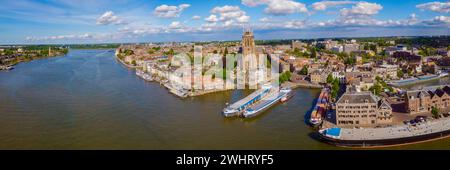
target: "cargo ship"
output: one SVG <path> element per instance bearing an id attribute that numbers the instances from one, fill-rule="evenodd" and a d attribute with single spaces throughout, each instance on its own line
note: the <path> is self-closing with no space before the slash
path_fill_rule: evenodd
<path id="1" fill-rule="evenodd" d="M 322 119 L 326 113 L 328 109 L 329 102 L 330 96 L 329 90 L 326 88 L 324 88 L 321 92 L 319 96 L 316 101 L 316 103 L 311 113 L 311 116 L 309 121 L 311 124 L 315 126 L 320 124 L 321 122 L 322 124 Z"/>
<path id="2" fill-rule="evenodd" d="M 272 106 L 279 102 L 283 101 L 287 101 L 288 98 L 289 100 L 289 95 L 291 94 L 292 90 L 288 88 L 283 88 L 285 89 L 281 89 L 279 92 L 275 92 L 271 94 L 266 96 L 265 98 L 246 109 L 245 110 L 242 115 L 245 118 L 249 118 L 254 117 L 258 115 L 268 109 Z"/>
<path id="3" fill-rule="evenodd" d="M 336 127 L 319 130 L 319 137 L 321 141 L 333 145 L 343 147 L 364 147 L 368 148 L 373 147 L 384 147 L 402 145 L 417 143 L 440 139 L 445 138 L 450 136 L 450 118 L 442 118 L 430 121 L 422 122 L 416 124 L 400 125 L 388 127 L 370 128 L 340 128 Z"/>

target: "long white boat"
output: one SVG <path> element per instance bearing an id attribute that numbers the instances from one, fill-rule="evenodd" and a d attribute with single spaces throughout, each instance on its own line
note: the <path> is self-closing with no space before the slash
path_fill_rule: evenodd
<path id="1" fill-rule="evenodd" d="M 282 101 L 282 100 L 286 101 L 289 96 L 292 90 L 287 88 L 286 89 L 282 89 L 278 92 L 273 93 L 267 96 L 259 102 L 251 106 L 244 111 L 243 116 L 245 118 L 249 118 L 254 117 L 258 115 L 268 109 L 275 104 Z"/>
<path id="2" fill-rule="evenodd" d="M 265 85 L 261 88 L 263 89 L 259 89 L 254 92 L 246 97 L 230 105 L 223 109 L 222 114 L 226 117 L 238 116 L 240 114 L 248 107 L 252 104 L 257 102 L 267 95 L 272 90 L 272 86 L 268 85 Z"/>

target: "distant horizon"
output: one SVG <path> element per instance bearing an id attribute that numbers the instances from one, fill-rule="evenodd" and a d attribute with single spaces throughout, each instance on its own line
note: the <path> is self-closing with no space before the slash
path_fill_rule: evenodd
<path id="1" fill-rule="evenodd" d="M 152 43 L 154 44 L 175 43 L 206 43 L 211 42 L 209 43 L 216 42 L 238 42 L 242 40 L 238 39 L 235 39 L 237 40 L 222 40 L 200 41 L 172 41 L 150 42 L 102 42 L 94 43 L 96 42 L 90 43 L 71 43 L 63 44 L 65 43 L 41 44 L 0 44 L 0 47 L 5 46 L 21 46 L 21 45 L 25 46 L 30 45 L 28 46 L 39 45 L 98 45 L 119 44 L 148 44 Z M 450 33 L 446 35 L 433 35 L 403 36 L 398 36 L 394 35 L 390 36 L 378 36 L 356 37 L 332 37 L 310 38 L 303 38 L 281 39 L 256 39 L 255 37 L 255 41 L 277 41 L 296 40 L 300 40 L 308 41 L 315 40 L 336 39 L 340 40 L 341 39 L 353 39 L 374 38 L 408 38 L 429 37 L 450 37 Z"/>

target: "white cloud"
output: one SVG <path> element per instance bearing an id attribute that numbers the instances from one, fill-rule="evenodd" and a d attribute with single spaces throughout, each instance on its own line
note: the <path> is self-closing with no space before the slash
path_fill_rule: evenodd
<path id="1" fill-rule="evenodd" d="M 449 27 L 450 27 L 450 17 L 446 16 L 437 16 L 433 19 L 424 21 L 425 24 L 433 26 L 441 26 L 445 25 Z"/>
<path id="2" fill-rule="evenodd" d="M 285 28 L 294 29 L 298 29 L 303 28 L 307 25 L 305 25 L 305 21 L 301 21 L 295 20 L 293 21 L 289 21 L 284 24 L 285 26 Z"/>
<path id="3" fill-rule="evenodd" d="M 169 26 L 170 29 L 179 29 L 183 27 L 181 23 L 179 21 L 176 21 L 172 22 Z"/>
<path id="4" fill-rule="evenodd" d="M 241 10 L 238 6 L 232 6 L 226 5 L 224 6 L 218 7 L 214 7 L 210 12 L 214 15 L 210 15 L 207 19 L 204 19 L 209 22 L 215 22 L 219 21 L 224 22 L 225 25 L 229 26 L 235 22 L 242 23 L 240 24 L 249 22 L 250 18 L 250 17 L 246 15 L 246 12 Z M 219 16 L 217 19 L 217 15 Z"/>
<path id="5" fill-rule="evenodd" d="M 123 24 L 127 24 L 126 22 L 117 16 L 111 11 L 108 11 L 104 13 L 104 14 L 97 18 L 97 22 L 95 22 L 99 25 L 103 25 L 116 24 L 116 25 Z"/>
<path id="6" fill-rule="evenodd" d="M 356 4 L 358 2 L 350 1 L 319 1 L 321 2 L 316 2 L 312 4 L 312 8 L 315 10 L 320 11 L 326 10 L 328 8 L 337 6 L 342 5 L 352 4 Z"/>
<path id="7" fill-rule="evenodd" d="M 191 18 L 194 20 L 200 20 L 202 18 L 200 16 L 196 15 L 195 15 Z"/>
<path id="8" fill-rule="evenodd" d="M 251 7 L 253 7 L 261 5 L 265 5 L 267 6 L 264 10 L 265 13 L 273 15 L 284 15 L 296 13 L 307 13 L 308 9 L 306 8 L 305 4 L 291 0 L 241 0 L 242 4 Z"/>
<path id="9" fill-rule="evenodd" d="M 268 18 L 266 17 L 264 17 L 258 20 L 261 22 L 269 22 L 272 21 Z"/>
<path id="10" fill-rule="evenodd" d="M 346 8 L 341 9 L 341 15 L 345 17 L 360 17 L 371 16 L 376 14 L 381 10 L 384 8 L 380 5 L 376 3 L 371 3 L 362 1 L 360 2 L 359 2 L 350 9 Z"/>
<path id="11" fill-rule="evenodd" d="M 422 4 L 416 5 L 417 8 L 424 10 L 428 10 L 436 12 L 445 13 L 450 13 L 450 1 L 446 2 L 430 2 Z"/>
<path id="12" fill-rule="evenodd" d="M 156 16 L 164 18 L 172 18 L 179 17 L 182 12 L 187 8 L 190 7 L 190 4 L 182 4 L 177 6 L 173 6 L 165 5 L 166 4 L 159 6 L 155 8 L 154 12 L 156 15 Z"/>
<path id="13" fill-rule="evenodd" d="M 51 41 L 68 40 L 85 40 L 97 38 L 95 36 L 87 33 L 84 34 L 78 35 L 72 35 L 74 34 L 68 35 L 58 35 L 54 36 L 36 37 L 30 36 L 26 37 L 26 40 L 29 41 Z"/>
<path id="14" fill-rule="evenodd" d="M 214 23 L 218 21 L 219 21 L 216 15 L 213 14 L 209 16 L 210 17 L 205 18 L 205 21 L 209 22 Z"/>

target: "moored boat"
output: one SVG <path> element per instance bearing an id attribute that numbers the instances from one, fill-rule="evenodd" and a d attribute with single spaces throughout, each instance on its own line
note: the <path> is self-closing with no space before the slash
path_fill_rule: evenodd
<path id="1" fill-rule="evenodd" d="M 329 90 L 326 88 L 324 88 L 321 92 L 318 98 L 317 97 L 316 103 L 311 113 L 309 122 L 314 126 L 318 125 L 318 124 L 322 123 L 322 119 L 325 113 L 327 112 L 329 103 Z"/>
<path id="2" fill-rule="evenodd" d="M 242 115 L 245 118 L 249 118 L 254 117 L 258 115 L 268 109 L 272 106 L 279 102 L 284 98 L 288 99 L 288 94 L 292 92 L 292 90 L 287 88 L 283 88 L 285 89 L 281 89 L 278 93 L 274 93 L 261 100 L 261 101 L 250 107 L 245 110 Z"/>

